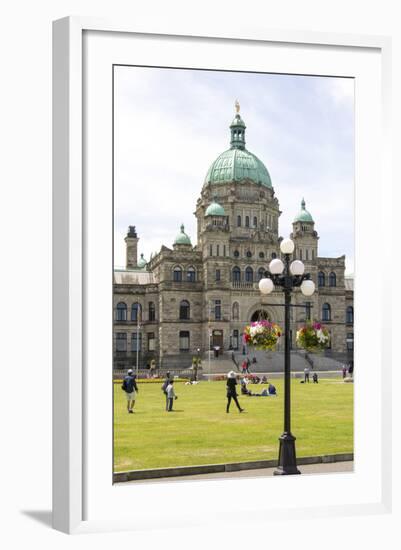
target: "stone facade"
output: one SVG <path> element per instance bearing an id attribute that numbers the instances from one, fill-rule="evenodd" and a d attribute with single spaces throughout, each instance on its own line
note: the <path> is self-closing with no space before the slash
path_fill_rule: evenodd
<path id="1" fill-rule="evenodd" d="M 197 242 L 193 247 L 183 227 L 172 248 L 164 246 L 146 264 L 142 257 L 137 263 L 137 249 L 138 237 L 134 228 L 130 227 L 126 238 L 127 252 L 126 271 L 115 271 L 114 284 L 114 365 L 121 368 L 130 365 L 146 365 L 153 358 L 160 366 L 190 366 L 192 356 L 200 354 L 216 345 L 225 350 L 241 350 L 243 326 L 262 315 L 283 325 L 284 317 L 282 291 L 275 291 L 266 297 L 261 295 L 257 285 L 272 258 L 280 257 L 279 219 L 280 215 L 279 203 L 265 167 L 253 156 L 266 172 L 260 181 L 250 172 L 238 180 L 230 174 L 217 183 L 213 178 L 214 171 L 210 169 L 196 204 Z M 292 309 L 292 343 L 295 348 L 295 334 L 297 327 L 307 316 L 324 321 L 331 333 L 331 353 L 343 356 L 352 354 L 353 342 L 353 281 L 345 278 L 345 255 L 338 258 L 321 258 L 318 252 L 318 234 L 313 220 L 302 200 L 300 213 L 294 220 L 291 236 L 295 243 L 294 258 L 302 260 L 316 285 L 316 292 L 311 298 L 305 298 L 299 290 L 294 292 L 293 303 L 309 307 Z M 246 155 L 245 144 L 239 144 L 232 139 L 230 150 L 224 154 L 233 152 L 234 163 L 237 148 Z M 230 128 L 232 132 L 239 126 L 245 136 L 245 125 L 240 126 L 236 119 Z M 137 353 L 137 333 L 142 340 Z"/>

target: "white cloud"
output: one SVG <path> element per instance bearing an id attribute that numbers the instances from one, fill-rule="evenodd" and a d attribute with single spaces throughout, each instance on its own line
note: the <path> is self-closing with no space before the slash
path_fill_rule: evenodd
<path id="1" fill-rule="evenodd" d="M 171 246 L 182 222 L 194 244 L 196 240 L 196 220 L 193 213 L 208 167 L 218 154 L 229 147 L 229 125 L 234 114 L 233 103 L 238 96 L 241 104 L 241 113 L 247 125 L 247 146 L 267 165 L 283 213 L 280 220 L 280 232 L 286 236 L 291 230 L 291 223 L 303 196 L 316 222 L 316 228 L 321 236 L 319 244 L 322 253 L 335 256 L 347 253 L 347 271 L 352 271 L 353 245 L 353 82 L 344 79 L 247 74 L 119 67 L 115 76 L 115 264 L 123 266 L 125 259 L 124 237 L 128 225 L 136 225 L 140 238 L 139 249 L 147 258 L 163 244 Z"/>

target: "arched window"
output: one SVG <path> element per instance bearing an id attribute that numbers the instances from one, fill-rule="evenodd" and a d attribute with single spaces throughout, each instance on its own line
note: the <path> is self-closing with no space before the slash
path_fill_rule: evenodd
<path id="1" fill-rule="evenodd" d="M 265 256 L 264 252 L 262 251 L 260 252 L 259 253 L 259 258 L 263 259 Z"/>
<path id="2" fill-rule="evenodd" d="M 245 227 L 249 228 L 250 226 L 250 220 L 249 216 L 246 216 L 245 219 Z"/>
<path id="3" fill-rule="evenodd" d="M 257 219 L 256 215 L 253 219 L 253 226 L 256 227 L 257 227 Z"/>
<path id="4" fill-rule="evenodd" d="M 325 321 L 330 321 L 331 319 L 331 309 L 330 304 L 326 303 L 324 303 L 322 307 L 322 320 Z"/>
<path id="5" fill-rule="evenodd" d="M 271 253 L 271 258 L 274 259 L 277 257 L 277 254 L 274 252 Z"/>
<path id="6" fill-rule="evenodd" d="M 329 286 L 331 287 L 335 287 L 336 285 L 336 274 L 333 272 L 332 271 L 329 275 Z"/>
<path id="7" fill-rule="evenodd" d="M 265 269 L 261 267 L 261 268 L 258 269 L 258 281 L 259 281 L 264 278 L 265 270 Z"/>
<path id="8" fill-rule="evenodd" d="M 182 270 L 180 266 L 175 266 L 173 272 L 173 281 L 176 282 L 181 282 L 182 280 Z"/>
<path id="9" fill-rule="evenodd" d="M 318 287 L 322 287 L 325 286 L 325 276 L 324 272 L 320 271 L 318 274 Z"/>
<path id="10" fill-rule="evenodd" d="M 196 278 L 196 272 L 194 267 L 190 266 L 187 271 L 187 281 L 190 282 L 195 282 Z"/>
<path id="11" fill-rule="evenodd" d="M 133 303 L 131 309 L 131 321 L 140 321 L 141 307 L 139 303 Z"/>
<path id="12" fill-rule="evenodd" d="M 252 268 L 248 266 L 245 270 L 245 281 L 249 283 L 252 282 L 253 282 L 253 270 Z"/>
<path id="13" fill-rule="evenodd" d="M 238 258 L 240 254 L 238 250 L 235 250 L 234 253 L 234 257 L 237 258 Z"/>
<path id="14" fill-rule="evenodd" d="M 232 316 L 233 320 L 239 320 L 239 306 L 238 302 L 234 302 L 232 308 Z"/>
<path id="15" fill-rule="evenodd" d="M 189 320 L 190 318 L 190 303 L 186 300 L 182 300 L 180 303 L 179 316 L 180 320 Z"/>
<path id="16" fill-rule="evenodd" d="M 354 311 L 352 306 L 348 306 L 346 310 L 346 323 L 352 325 L 354 322 Z"/>
<path id="17" fill-rule="evenodd" d="M 252 256 L 252 252 L 248 250 L 246 253 L 246 257 L 248 258 L 251 258 Z"/>
<path id="18" fill-rule="evenodd" d="M 149 321 L 154 321 L 155 319 L 155 306 L 154 302 L 149 302 L 148 307 L 148 315 Z"/>
<path id="19" fill-rule="evenodd" d="M 235 282 L 240 282 L 241 280 L 241 271 L 239 267 L 237 266 L 235 266 L 232 271 L 232 281 Z"/>
<path id="20" fill-rule="evenodd" d="M 237 227 L 240 227 L 241 225 L 241 217 L 239 214 L 237 217 Z"/>
<path id="21" fill-rule="evenodd" d="M 119 321 L 127 321 L 127 305 L 123 302 L 121 302 L 117 304 L 116 309 L 116 320 Z"/>

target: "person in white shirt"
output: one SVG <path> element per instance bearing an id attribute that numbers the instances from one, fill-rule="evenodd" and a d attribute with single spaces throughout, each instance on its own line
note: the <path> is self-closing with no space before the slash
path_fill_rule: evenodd
<path id="1" fill-rule="evenodd" d="M 304 372 L 304 380 L 305 384 L 307 381 L 309 384 L 309 375 L 310 371 L 309 367 L 305 367 Z"/>
<path id="2" fill-rule="evenodd" d="M 168 404 L 167 411 L 170 412 L 173 410 L 173 401 L 178 398 L 177 397 L 174 390 L 174 385 L 173 387 L 174 380 L 171 380 L 169 384 L 166 389 L 167 395 L 167 400 Z"/>

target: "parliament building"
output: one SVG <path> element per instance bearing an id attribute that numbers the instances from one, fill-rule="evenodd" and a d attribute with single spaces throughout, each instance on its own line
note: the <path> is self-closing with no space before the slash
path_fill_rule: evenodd
<path id="1" fill-rule="evenodd" d="M 246 149 L 245 133 L 246 127 L 238 108 L 230 127 L 230 147 L 216 158 L 208 170 L 196 205 L 197 239 L 192 243 L 182 224 L 172 246 L 163 245 L 149 260 L 138 254 L 140 228 L 130 226 L 126 235 L 126 269 L 114 269 L 114 368 L 123 368 L 135 365 L 145 366 L 153 359 L 164 368 L 190 366 L 192 357 L 217 346 L 223 351 L 242 350 L 242 331 L 248 322 L 264 318 L 284 324 L 283 292 L 279 289 L 267 296 L 261 295 L 258 285 L 272 259 L 280 256 L 279 203 L 267 168 L 255 155 Z M 294 216 L 291 237 L 295 244 L 293 258 L 302 260 L 316 286 L 315 294 L 306 300 L 298 288 L 293 294 L 293 303 L 306 306 L 292 309 L 292 347 L 296 350 L 295 335 L 298 326 L 308 317 L 323 321 L 331 333 L 331 348 L 326 352 L 340 358 L 351 358 L 353 350 L 353 279 L 345 277 L 345 255 L 335 258 L 319 256 L 319 235 L 312 215 L 307 208 L 301 189 L 296 189 L 300 194 L 299 212 Z"/>

